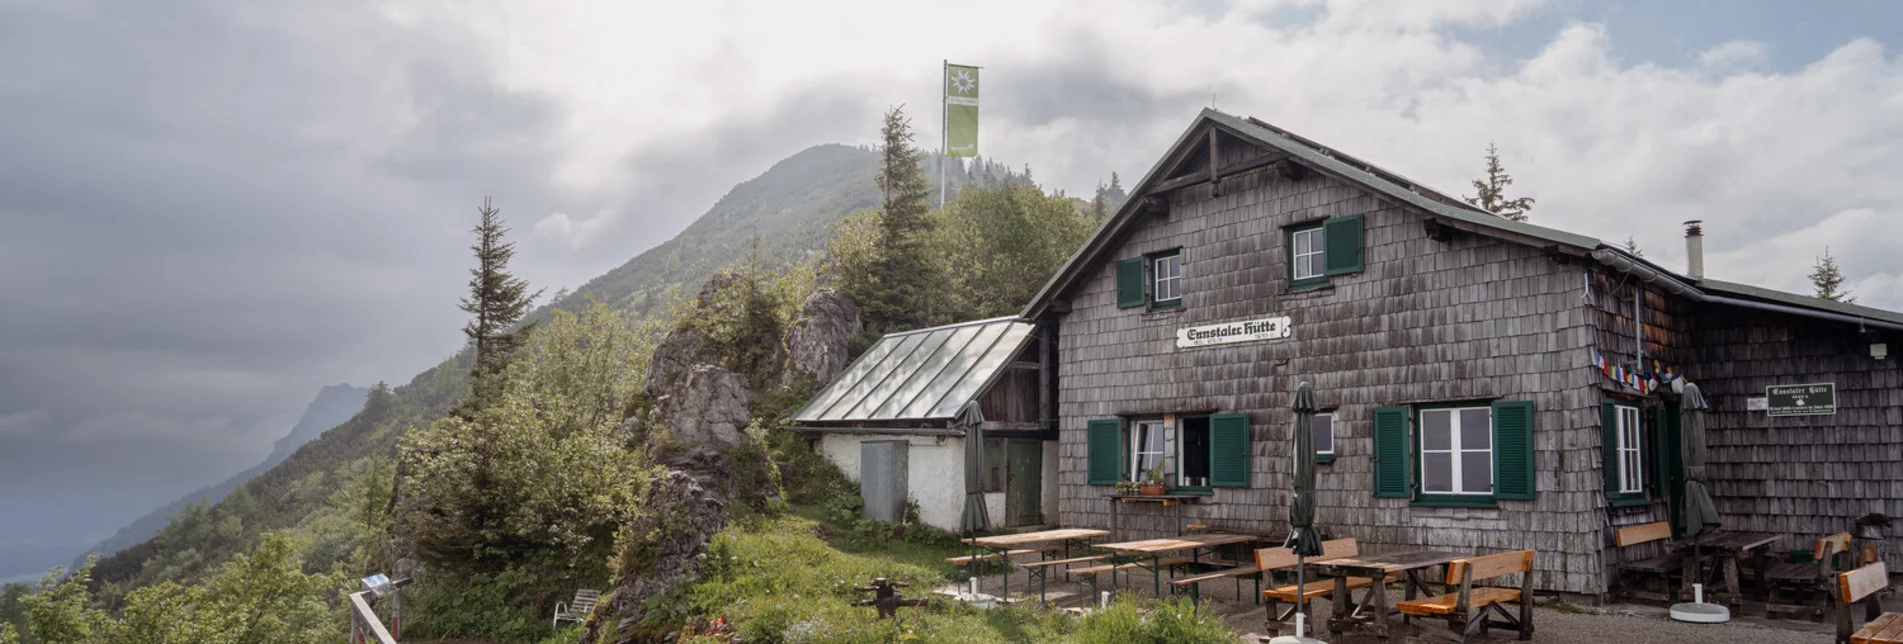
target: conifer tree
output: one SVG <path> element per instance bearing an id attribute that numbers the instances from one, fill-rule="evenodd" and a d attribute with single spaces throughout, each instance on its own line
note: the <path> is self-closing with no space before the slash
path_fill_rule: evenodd
<path id="1" fill-rule="evenodd" d="M 1633 237 L 1629 236 L 1624 245 L 1624 250 L 1636 257 L 1642 258 L 1645 256 Z"/>
<path id="2" fill-rule="evenodd" d="M 483 408 L 494 401 L 499 390 L 493 382 L 532 330 L 533 323 L 516 327 L 541 292 L 528 292 L 528 283 L 508 272 L 508 263 L 514 253 L 514 244 L 504 240 L 509 231 L 490 199 L 486 197 L 479 211 L 480 223 L 473 230 L 478 240 L 472 248 L 479 264 L 472 270 L 468 296 L 461 300 L 460 308 L 475 317 L 462 329 L 475 350 L 475 363 L 471 371 L 472 394 L 468 408 L 472 410 Z"/>
<path id="3" fill-rule="evenodd" d="M 880 333 L 921 326 L 932 319 L 929 298 L 923 296 L 937 282 L 936 267 L 926 246 L 936 224 L 929 207 L 931 189 L 920 168 L 921 154 L 914 145 L 914 133 L 901 107 L 892 108 L 884 115 L 879 151 L 882 161 L 876 180 L 883 194 L 878 224 L 877 271 L 858 293 L 853 293 L 867 313 L 868 330 Z"/>
<path id="4" fill-rule="evenodd" d="M 1485 158 L 1487 163 L 1486 178 L 1472 181 L 1477 195 L 1464 198 L 1469 203 L 1489 212 L 1514 221 L 1526 221 L 1530 210 L 1535 200 L 1529 197 L 1509 198 L 1505 196 L 1505 188 L 1514 182 L 1501 163 L 1497 146 L 1490 141 Z"/>
<path id="5" fill-rule="evenodd" d="M 1856 298 L 1842 288 L 1845 279 L 1827 246 L 1824 254 L 1818 258 L 1809 277 L 1815 289 L 1815 297 L 1822 299 L 1844 303 L 1854 303 Z"/>

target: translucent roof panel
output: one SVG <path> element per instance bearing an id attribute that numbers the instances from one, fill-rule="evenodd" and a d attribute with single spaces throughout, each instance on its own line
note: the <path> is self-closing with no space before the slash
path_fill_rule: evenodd
<path id="1" fill-rule="evenodd" d="M 1020 353 L 1030 339 L 1034 325 L 1018 318 L 996 318 L 887 335 L 870 348 L 791 417 L 795 422 L 826 422 L 951 419 Z"/>

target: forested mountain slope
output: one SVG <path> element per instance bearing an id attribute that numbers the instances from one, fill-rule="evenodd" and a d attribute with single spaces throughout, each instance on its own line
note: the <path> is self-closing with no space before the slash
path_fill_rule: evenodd
<path id="1" fill-rule="evenodd" d="M 324 386 L 288 434 L 275 443 L 272 451 L 262 462 L 219 483 L 199 489 L 136 520 L 119 530 L 110 538 L 81 553 L 73 566 L 78 567 L 90 553 L 113 554 L 152 538 L 167 525 L 169 519 L 192 503 L 216 503 L 241 484 L 261 474 L 287 459 L 298 448 L 349 419 L 362 409 L 369 389 L 346 384 Z"/>

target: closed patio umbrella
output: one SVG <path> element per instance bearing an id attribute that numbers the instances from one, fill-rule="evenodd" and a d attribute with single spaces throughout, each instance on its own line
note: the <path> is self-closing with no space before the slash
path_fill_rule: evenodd
<path id="1" fill-rule="evenodd" d="M 965 485 L 966 499 L 961 518 L 960 530 L 973 538 L 979 533 L 990 529 L 990 523 L 984 498 L 985 482 L 988 473 L 985 466 L 985 453 L 983 432 L 981 426 L 985 422 L 977 401 L 967 404 L 958 422 L 966 429 L 965 446 Z"/>
<path id="2" fill-rule="evenodd" d="M 1305 557 L 1319 555 L 1323 552 L 1319 533 L 1314 529 L 1316 456 L 1313 433 L 1313 428 L 1317 407 L 1311 385 L 1306 380 L 1297 386 L 1291 407 L 1294 413 L 1292 457 L 1293 461 L 1292 499 L 1289 506 L 1290 534 L 1286 544 L 1298 558 L 1296 586 L 1298 602 L 1296 609 L 1297 628 L 1294 636 L 1273 638 L 1272 644 L 1285 644 L 1317 642 L 1304 636 L 1306 609 L 1306 593 L 1300 590 L 1305 584 Z"/>
<path id="3" fill-rule="evenodd" d="M 1683 527 L 1693 543 L 1691 567 L 1687 574 L 1695 580 L 1702 580 L 1702 554 L 1699 541 L 1703 535 L 1714 532 L 1721 527 L 1722 522 L 1705 486 L 1707 455 L 1705 413 L 1709 407 L 1697 385 L 1688 382 L 1683 389 L 1681 404 L 1682 419 L 1681 448 L 1683 453 L 1684 481 L 1683 507 L 1675 509 L 1680 515 Z M 1703 603 L 1701 591 L 1693 602 L 1675 604 L 1670 609 L 1671 616 L 1676 620 L 1700 623 L 1716 623 L 1730 620 L 1729 609 L 1723 605 Z"/>

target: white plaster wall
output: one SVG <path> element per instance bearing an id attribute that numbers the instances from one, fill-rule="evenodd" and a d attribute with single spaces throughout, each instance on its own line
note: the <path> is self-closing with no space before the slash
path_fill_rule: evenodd
<path id="1" fill-rule="evenodd" d="M 827 433 L 820 440 L 820 452 L 839 467 L 856 483 L 860 478 L 860 442 L 868 440 L 906 440 L 908 444 L 907 465 L 907 490 L 909 497 L 919 504 L 921 521 L 927 525 L 949 531 L 958 531 L 964 500 L 963 439 L 959 437 L 928 437 L 872 434 L 858 435 Z M 1002 517 L 1003 497 L 1002 493 L 987 496 L 987 504 L 994 518 Z"/>

